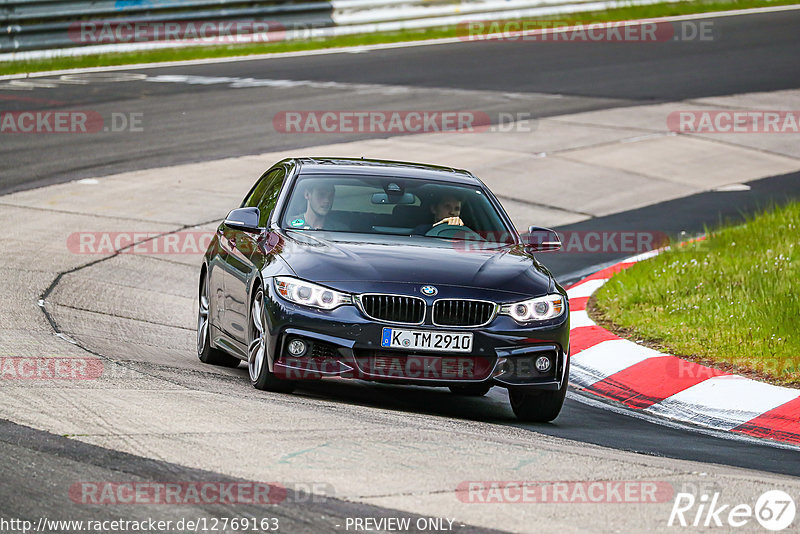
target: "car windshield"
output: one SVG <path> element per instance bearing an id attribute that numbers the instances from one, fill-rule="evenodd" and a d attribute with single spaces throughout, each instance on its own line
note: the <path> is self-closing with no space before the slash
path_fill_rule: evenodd
<path id="1" fill-rule="evenodd" d="M 498 210 L 487 197 L 482 187 L 475 185 L 463 185 L 419 179 L 339 175 L 309 175 L 298 177 L 282 215 L 281 227 L 285 229 L 311 231 L 315 230 L 397 235 L 510 243 L 514 241 L 513 234 L 508 228 Z"/>

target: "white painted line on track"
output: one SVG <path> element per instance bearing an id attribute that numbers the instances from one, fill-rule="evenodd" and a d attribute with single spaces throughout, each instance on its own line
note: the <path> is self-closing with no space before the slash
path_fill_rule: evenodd
<path id="1" fill-rule="evenodd" d="M 589 386 L 651 357 L 659 357 L 664 355 L 657 351 L 624 339 L 604 341 L 575 354 L 570 357 L 573 366 L 571 370 L 571 377 L 575 378 L 576 383 L 584 387 Z"/>
<path id="2" fill-rule="evenodd" d="M 304 57 L 345 53 L 356 53 L 401 48 L 406 48 L 463 43 L 484 42 L 484 40 L 470 41 L 460 37 L 450 37 L 426 40 L 375 44 L 301 51 L 199 59 L 193 60 L 173 61 L 81 68 L 6 75 L 0 76 L 0 80 L 8 80 L 39 77 L 54 76 L 64 74 L 96 72 L 105 72 L 159 68 L 173 66 L 187 66 L 231 63 L 235 62 Z M 628 22 L 632 24 L 650 22 L 671 22 L 761 14 L 786 11 L 800 10 L 800 5 L 789 5 L 693 14 L 615 22 Z"/>
<path id="3" fill-rule="evenodd" d="M 570 312 L 570 329 L 587 326 L 594 326 L 596 323 L 589 318 L 588 313 L 584 310 Z"/>
<path id="4" fill-rule="evenodd" d="M 691 422 L 703 425 L 710 425 L 718 429 L 731 430 L 773 409 L 797 398 L 800 393 L 796 390 L 774 386 L 735 375 L 727 375 L 710 378 L 671 396 L 645 409 L 650 413 L 673 418 L 679 415 L 683 420 L 688 418 Z"/>
<path id="5" fill-rule="evenodd" d="M 646 252 L 629 258 L 620 263 L 637 263 L 644 260 L 652 258 L 660 254 L 662 250 L 654 250 Z"/>
<path id="6" fill-rule="evenodd" d="M 572 288 L 567 290 L 567 294 L 570 299 L 576 298 L 589 297 L 598 289 L 607 282 L 607 279 L 596 279 L 580 283 Z"/>

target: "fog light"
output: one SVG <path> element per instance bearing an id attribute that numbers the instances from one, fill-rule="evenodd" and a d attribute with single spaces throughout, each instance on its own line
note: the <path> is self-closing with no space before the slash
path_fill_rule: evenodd
<path id="1" fill-rule="evenodd" d="M 299 339 L 295 339 L 290 341 L 287 348 L 290 354 L 294 356 L 299 356 L 303 355 L 306 351 L 306 343 Z"/>
<path id="2" fill-rule="evenodd" d="M 545 356 L 541 356 L 537 358 L 535 363 L 536 367 L 539 372 L 543 373 L 549 370 L 551 366 L 551 363 L 549 358 Z"/>

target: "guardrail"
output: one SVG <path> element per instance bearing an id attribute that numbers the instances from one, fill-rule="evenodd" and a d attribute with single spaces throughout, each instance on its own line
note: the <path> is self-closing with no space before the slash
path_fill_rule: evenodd
<path id="1" fill-rule="evenodd" d="M 93 43 L 80 39 L 81 24 L 95 23 L 114 28 L 160 22 L 168 22 L 186 25 L 193 22 L 204 23 L 211 21 L 219 25 L 233 21 L 269 23 L 274 26 L 279 25 L 286 29 L 315 26 L 325 27 L 333 24 L 332 15 L 333 8 L 330 2 L 311 2 L 297 3 L 290 0 L 252 0 L 245 2 L 238 0 L 184 0 L 178 1 L 148 0 L 8 0 L 0 6 L 0 20 L 3 30 L 0 40 L 0 52 L 4 52 L 87 46 Z"/>
<path id="2" fill-rule="evenodd" d="M 474 20 L 509 19 L 564 14 L 659 2 L 664 0 L 618 0 L 598 1 L 564 0 L 337 0 L 325 1 L 257 0 L 0 0 L 0 61 L 26 59 L 220 43 L 263 42 L 452 25 Z"/>

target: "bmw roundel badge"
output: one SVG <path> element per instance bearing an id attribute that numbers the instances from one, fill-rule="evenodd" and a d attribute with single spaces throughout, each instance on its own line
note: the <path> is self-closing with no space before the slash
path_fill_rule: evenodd
<path id="1" fill-rule="evenodd" d="M 421 293 L 424 295 L 428 296 L 432 296 L 437 295 L 438 291 L 436 287 L 430 285 L 426 285 L 421 288 Z"/>

